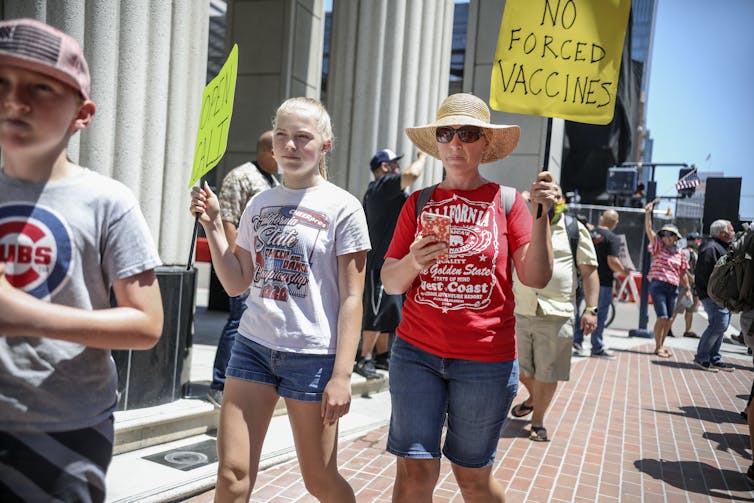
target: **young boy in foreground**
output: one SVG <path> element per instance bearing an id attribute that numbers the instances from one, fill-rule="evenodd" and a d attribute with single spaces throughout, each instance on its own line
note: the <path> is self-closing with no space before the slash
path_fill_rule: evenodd
<path id="1" fill-rule="evenodd" d="M 28 19 L 0 21 L 0 147 L 3 151 L 0 178 L 0 493 L 9 500 L 98 502 L 105 500 L 105 474 L 113 453 L 113 413 L 117 400 L 117 376 L 110 349 L 148 349 L 158 341 L 162 330 L 163 316 L 161 297 L 154 269 L 161 262 L 136 199 L 124 185 L 71 162 L 66 155 L 70 137 L 90 124 L 96 109 L 90 98 L 90 75 L 82 50 L 73 38 L 43 23 Z M 110 287 L 119 307 L 110 306 Z"/>

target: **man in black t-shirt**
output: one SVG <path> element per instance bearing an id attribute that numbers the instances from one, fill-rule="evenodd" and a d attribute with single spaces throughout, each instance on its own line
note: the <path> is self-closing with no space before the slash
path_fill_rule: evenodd
<path id="1" fill-rule="evenodd" d="M 387 369 L 389 356 L 388 347 L 388 334 L 393 332 L 400 322 L 403 299 L 402 295 L 389 295 L 384 293 L 380 277 L 381 268 L 397 222 L 398 216 L 407 198 L 406 189 L 417 180 L 423 169 L 426 161 L 426 154 L 420 152 L 416 160 L 401 174 L 398 162 L 403 156 L 398 156 L 388 148 L 377 152 L 370 161 L 370 167 L 375 179 L 369 185 L 363 199 L 363 205 L 366 215 L 372 249 L 368 252 L 364 297 L 364 311 L 361 353 L 355 365 L 354 371 L 368 379 L 380 378 L 375 368 Z M 372 353 L 377 349 L 373 359 Z"/>
<path id="2" fill-rule="evenodd" d="M 605 210 L 601 216 L 598 226 L 592 229 L 591 233 L 598 261 L 598 272 L 600 287 L 598 305 L 597 327 L 591 334 L 592 354 L 597 353 L 604 349 L 603 333 L 608 310 L 613 298 L 613 287 L 614 271 L 628 276 L 631 272 L 624 267 L 620 260 L 620 240 L 613 232 L 619 221 L 619 214 L 614 210 Z M 574 335 L 574 349 L 581 354 L 584 334 L 577 323 Z"/>

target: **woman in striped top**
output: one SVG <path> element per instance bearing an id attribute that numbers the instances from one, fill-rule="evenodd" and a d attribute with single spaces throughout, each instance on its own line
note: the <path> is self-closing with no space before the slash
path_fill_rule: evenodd
<path id="1" fill-rule="evenodd" d="M 681 235 L 676 226 L 667 223 L 656 234 L 652 229 L 652 214 L 654 202 L 645 206 L 645 231 L 649 240 L 648 249 L 653 258 L 647 277 L 649 281 L 649 291 L 657 318 L 654 327 L 654 336 L 656 345 L 655 354 L 660 357 L 667 358 L 673 355 L 664 346 L 664 342 L 671 327 L 671 316 L 674 310 L 677 297 L 679 283 L 686 291 L 685 295 L 691 296 L 687 275 L 683 273 L 689 268 L 688 260 L 678 244 Z"/>

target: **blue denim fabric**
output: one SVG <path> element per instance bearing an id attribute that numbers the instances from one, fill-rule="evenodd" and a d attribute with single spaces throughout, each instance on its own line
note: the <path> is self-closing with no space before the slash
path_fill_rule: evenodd
<path id="1" fill-rule="evenodd" d="M 297 353 L 274 350 L 250 340 L 241 335 L 237 336 L 227 368 L 227 377 L 273 385 L 280 397 L 310 402 L 320 402 L 325 388 L 332 376 L 335 359 L 335 354 L 319 354 Z"/>
<path id="2" fill-rule="evenodd" d="M 724 334 L 730 323 L 730 311 L 726 308 L 720 306 L 709 297 L 700 301 L 708 317 L 708 326 L 701 335 L 699 342 L 695 361 L 702 363 L 707 362 L 715 363 L 721 360 L 721 356 L 719 352 L 722 342 Z"/>
<path id="3" fill-rule="evenodd" d="M 663 318 L 670 319 L 675 307 L 676 300 L 678 296 L 678 287 L 666 282 L 658 280 L 651 280 L 649 287 L 649 292 L 657 318 Z"/>
<path id="4" fill-rule="evenodd" d="M 246 302 L 248 295 L 244 294 L 236 297 L 229 297 L 229 314 L 218 341 L 213 368 L 213 375 L 210 387 L 213 389 L 223 390 L 226 376 L 226 368 L 231 355 L 231 349 L 236 336 L 242 315 L 246 308 Z"/>
<path id="5" fill-rule="evenodd" d="M 591 354 L 600 353 L 604 348 L 604 342 L 603 335 L 605 324 L 613 297 L 613 290 L 612 286 L 599 286 L 597 327 L 591 334 Z M 584 334 L 580 326 L 581 313 L 577 311 L 575 320 L 574 335 L 574 343 L 583 344 Z"/>
<path id="6" fill-rule="evenodd" d="M 517 360 L 502 362 L 486 362 L 438 357 L 397 338 L 391 350 L 390 373 L 390 388 L 392 408 L 387 450 L 397 456 L 416 459 L 439 458 L 443 425 L 447 419 L 447 432 L 442 452 L 450 461 L 462 467 L 473 468 L 486 467 L 493 463 L 502 427 L 517 391 L 519 370 Z"/>

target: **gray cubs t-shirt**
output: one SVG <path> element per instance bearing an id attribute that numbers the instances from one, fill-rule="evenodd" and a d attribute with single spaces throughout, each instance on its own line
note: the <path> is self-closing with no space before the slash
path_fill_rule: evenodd
<path id="1" fill-rule="evenodd" d="M 43 184 L 28 183 L 8 178 L 0 172 L 0 262 L 5 262 L 7 279 L 14 286 L 36 297 L 53 303 L 91 310 L 110 308 L 109 288 L 113 282 L 154 268 L 161 263 L 150 233 L 135 197 L 123 184 L 87 169 L 72 176 Z M 90 427 L 112 414 L 117 400 L 117 374 L 110 351 L 47 338 L 8 336 L 0 335 L 0 431 L 60 431 Z"/>

